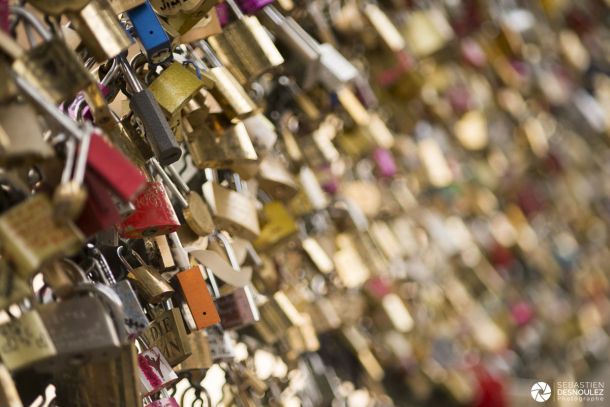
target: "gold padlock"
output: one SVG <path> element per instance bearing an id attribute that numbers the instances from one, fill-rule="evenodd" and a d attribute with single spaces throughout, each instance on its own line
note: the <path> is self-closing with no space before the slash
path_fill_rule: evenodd
<path id="1" fill-rule="evenodd" d="M 29 277 L 39 269 L 45 263 L 60 257 L 74 255 L 79 249 L 85 238 L 74 224 L 69 221 L 59 224 L 54 220 L 53 207 L 49 199 L 43 194 L 39 193 L 3 213 L 0 217 L 0 239 L 4 253 L 15 265 L 17 270 L 22 276 Z"/>
<path id="2" fill-rule="evenodd" d="M 166 115 L 171 118 L 180 114 L 181 110 L 191 98 L 193 98 L 205 84 L 192 71 L 178 62 L 174 62 L 162 71 L 160 75 L 148 86 Z"/>
<path id="3" fill-rule="evenodd" d="M 204 196 L 210 207 L 214 218 L 215 223 L 219 229 L 224 229 L 235 235 L 240 236 L 248 240 L 254 240 L 260 233 L 258 218 L 253 200 L 249 197 L 239 192 L 225 188 L 212 181 L 207 181 L 202 187 Z"/>

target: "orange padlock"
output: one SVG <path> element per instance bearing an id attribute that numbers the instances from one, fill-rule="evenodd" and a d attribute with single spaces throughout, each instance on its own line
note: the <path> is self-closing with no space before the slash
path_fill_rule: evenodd
<path id="1" fill-rule="evenodd" d="M 180 287 L 186 302 L 190 310 L 197 329 L 202 329 L 211 326 L 220 322 L 220 318 L 213 299 L 211 295 L 199 266 L 195 266 L 177 273 L 175 277 Z"/>

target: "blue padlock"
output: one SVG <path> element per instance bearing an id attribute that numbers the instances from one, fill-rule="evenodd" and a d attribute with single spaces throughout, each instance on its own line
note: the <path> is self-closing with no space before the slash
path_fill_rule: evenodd
<path id="1" fill-rule="evenodd" d="M 141 5 L 128 11 L 127 13 L 132 23 L 142 45 L 145 49 L 147 55 L 150 62 L 154 64 L 160 64 L 172 59 L 172 54 L 171 41 L 168 35 L 162 26 L 157 15 L 148 0 Z"/>

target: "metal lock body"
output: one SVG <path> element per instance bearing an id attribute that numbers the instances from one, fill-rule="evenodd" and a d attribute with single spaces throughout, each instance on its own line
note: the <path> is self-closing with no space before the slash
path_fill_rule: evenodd
<path id="1" fill-rule="evenodd" d="M 145 50 L 149 60 L 154 64 L 159 64 L 166 61 L 172 57 L 171 41 L 168 35 L 163 28 L 149 1 L 147 0 L 143 4 L 128 11 L 127 12 L 140 41 Z"/>
<path id="2" fill-rule="evenodd" d="M 38 88 L 51 102 L 55 103 L 72 98 L 81 90 L 94 82 L 92 75 L 84 68 L 78 57 L 61 38 L 53 36 L 49 30 L 31 13 L 22 8 L 14 6 L 10 9 L 12 13 L 25 20 L 27 25 L 34 28 L 44 41 L 37 45 L 33 45 L 28 51 L 19 50 L 18 55 L 12 55 L 16 60 L 13 64 L 13 68 L 16 72 Z M 16 47 L 20 47 L 8 36 L 6 40 Z"/>
<path id="3" fill-rule="evenodd" d="M 57 350 L 40 315 L 35 309 L 22 314 L 20 318 L 16 319 L 4 324 L 0 325 L 0 355 L 7 368 L 12 371 L 30 367 L 53 358 L 57 355 Z"/>
<path id="4" fill-rule="evenodd" d="M 146 178 L 138 168 L 119 150 L 103 138 L 103 137 L 96 129 L 91 136 L 89 150 L 87 158 L 87 169 L 95 174 L 103 184 L 123 201 L 132 201 L 140 192 L 144 190 L 146 183 Z"/>
<path id="5" fill-rule="evenodd" d="M 144 88 L 129 63 L 124 56 L 119 56 L 118 61 L 124 77 L 131 90 L 129 105 L 136 117 L 141 121 L 144 132 L 149 145 L 155 156 L 162 165 L 168 165 L 178 160 L 182 156 L 182 151 L 178 145 L 173 132 L 162 110 L 154 96 L 148 88 Z"/>
<path id="6" fill-rule="evenodd" d="M 252 311 L 257 309 L 249 287 L 238 287 L 233 291 L 216 299 L 216 304 L 218 308 L 218 313 L 220 314 L 221 324 L 224 329 L 237 329 L 245 327 L 255 323 L 258 319 L 258 312 Z"/>
<path id="7" fill-rule="evenodd" d="M 151 4 L 157 13 L 164 16 L 172 16 L 181 13 L 189 13 L 193 12 L 199 8 L 206 1 L 211 2 L 208 0 L 151 0 Z"/>
<path id="8" fill-rule="evenodd" d="M 189 100 L 195 96 L 200 90 L 204 86 L 204 82 L 197 77 L 190 69 L 177 62 L 173 62 L 170 66 L 163 70 L 159 76 L 149 85 L 149 88 L 168 117 L 179 115 L 181 110 Z"/>
<path id="9" fill-rule="evenodd" d="M 122 25 L 119 21 L 110 3 L 106 0 L 90 0 L 86 6 L 76 13 L 68 13 L 71 20 L 87 48 L 96 61 L 103 62 L 109 59 L 114 58 L 125 51 L 132 44 L 133 40 L 126 32 Z"/>
<path id="10" fill-rule="evenodd" d="M 199 265 L 194 267 L 181 271 L 174 276 L 182 292 L 191 313 L 197 329 L 202 329 L 220 322 L 220 317 L 206 283 Z"/>
<path id="11" fill-rule="evenodd" d="M 119 14 L 127 11 L 139 6 L 143 4 L 145 0 L 108 0 L 113 9 L 115 14 Z"/>
<path id="12" fill-rule="evenodd" d="M 203 127 L 200 132 L 196 131 L 190 133 L 187 137 L 188 145 L 192 155 L 194 164 L 200 168 L 211 168 L 224 169 L 229 168 L 238 173 L 245 179 L 251 178 L 258 168 L 258 157 L 248 133 L 244 124 L 240 122 L 233 124 L 225 123 L 221 123 L 222 118 L 215 116 L 218 120 L 214 121 L 215 131 L 211 131 L 209 128 Z"/>
<path id="13" fill-rule="evenodd" d="M 273 148 L 278 137 L 278 134 L 276 133 L 274 124 L 262 113 L 257 113 L 242 120 L 257 153 L 262 156 L 266 156 Z"/>
<path id="14" fill-rule="evenodd" d="M 59 405 L 82 407 L 137 406 L 141 401 L 137 379 L 137 350 L 132 342 L 121 347 L 119 354 L 105 359 L 91 361 L 69 369 L 55 372 L 57 401 Z"/>
<path id="15" fill-rule="evenodd" d="M 19 273 L 25 277 L 29 277 L 39 269 L 43 264 L 59 257 L 73 255 L 79 250 L 84 238 L 81 232 L 70 221 L 60 224 L 56 223 L 53 217 L 53 207 L 49 199 L 44 194 L 40 193 L 30 197 L 25 201 L 6 211 L 0 217 L 0 239 L 4 253 L 15 265 Z"/>
<path id="16" fill-rule="evenodd" d="M 284 242 L 298 232 L 298 227 L 295 220 L 284 205 L 279 201 L 271 201 L 263 205 L 263 210 L 265 221 L 261 229 L 260 235 L 253 243 L 257 250 L 268 250 L 275 246 Z"/>
<path id="17" fill-rule="evenodd" d="M 233 344 L 229 335 L 221 326 L 217 325 L 207 328 L 207 335 L 210 352 L 213 363 L 230 362 L 235 358 L 235 353 Z"/>
<path id="18" fill-rule="evenodd" d="M 168 234 L 177 231 L 180 226 L 180 223 L 163 186 L 162 182 L 148 182 L 145 188 L 136 198 L 134 202 L 135 212 L 121 222 L 118 228 L 120 235 L 125 238 L 138 238 L 149 237 Z"/>
<path id="19" fill-rule="evenodd" d="M 122 324 L 123 317 L 122 313 L 111 315 L 108 311 L 108 306 L 97 296 L 88 296 L 77 296 L 57 302 L 53 302 L 42 305 L 38 310 L 57 350 L 57 357 L 40 367 L 41 370 L 55 370 L 73 363 L 81 363 L 87 360 L 103 359 L 117 355 L 121 349 L 123 339 L 115 318 L 119 318 L 118 324 Z"/>
<path id="20" fill-rule="evenodd" d="M 227 0 L 226 2 L 233 11 L 237 17 L 236 21 L 224 27 L 223 31 L 220 35 L 225 37 L 226 41 L 243 63 L 247 80 L 251 81 L 266 72 L 283 64 L 284 59 L 275 46 L 273 42 L 258 20 L 255 16 L 244 16 L 240 9 L 233 0 Z"/>
<path id="21" fill-rule="evenodd" d="M 169 310 L 164 310 L 153 320 L 148 328 L 143 332 L 142 336 L 147 344 L 152 347 L 157 347 L 165 356 L 168 362 L 171 366 L 175 366 L 183 361 L 191 355 L 191 350 L 183 320 L 179 310 L 176 307 Z"/>
<path id="22" fill-rule="evenodd" d="M 191 43 L 205 39 L 213 35 L 220 33 L 222 29 L 221 28 L 219 19 L 216 11 L 213 7 L 209 12 L 187 31 L 175 40 L 179 43 Z"/>
<path id="23" fill-rule="evenodd" d="M 178 373 L 197 371 L 210 368 L 213 364 L 210 346 L 208 340 L 208 335 L 205 330 L 192 331 L 188 336 L 188 340 L 192 351 L 192 355 L 178 365 L 175 369 Z"/>
<path id="24" fill-rule="evenodd" d="M 298 192 L 299 187 L 295 178 L 280 160 L 272 156 L 268 156 L 260 162 L 257 178 L 260 188 L 262 189 L 274 199 L 288 201 L 294 197 Z"/>
<path id="25" fill-rule="evenodd" d="M 139 378 L 142 390 L 141 393 L 143 397 L 145 397 L 158 392 L 165 388 L 170 387 L 180 379 L 178 377 L 163 355 L 157 347 L 143 350 L 138 355 Z"/>
<path id="26" fill-rule="evenodd" d="M 132 250 L 132 255 L 137 259 L 140 264 L 137 268 L 132 268 L 123 255 L 123 247 L 117 248 L 117 254 L 120 260 L 129 273 L 128 278 L 133 281 L 138 291 L 149 304 L 158 304 L 171 298 L 174 292 L 173 288 L 169 284 L 156 269 L 151 266 L 145 264 L 141 257 L 136 252 Z"/>
<path id="27" fill-rule="evenodd" d="M 212 181 L 208 181 L 202 187 L 204 197 L 210 206 L 215 223 L 219 229 L 223 229 L 228 231 L 232 234 L 240 236 L 248 240 L 254 240 L 260 234 L 260 230 L 255 206 L 251 198 L 243 194 L 223 187 Z"/>
<path id="28" fill-rule="evenodd" d="M 39 119 L 37 114 L 33 107 L 28 103 L 12 102 L 3 106 L 0 112 L 0 164 L 4 166 L 11 167 L 17 165 L 27 165 L 36 163 L 54 156 L 54 152 L 50 145 L 43 138 L 43 131 L 40 125 Z"/>

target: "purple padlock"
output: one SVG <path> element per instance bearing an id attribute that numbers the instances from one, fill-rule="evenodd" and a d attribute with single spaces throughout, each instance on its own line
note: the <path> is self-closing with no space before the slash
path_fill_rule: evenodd
<path id="1" fill-rule="evenodd" d="M 145 407 L 180 407 L 178 403 L 173 397 L 168 397 L 170 398 L 165 398 L 157 400 L 145 405 Z"/>
<path id="2" fill-rule="evenodd" d="M 93 117 L 90 106 L 85 102 L 85 96 L 83 92 L 79 92 L 79 93 L 70 105 L 66 109 L 69 116 L 74 120 L 79 120 L 79 109 L 82 109 L 81 116 L 85 120 L 90 122 L 93 121 Z M 103 96 L 107 97 L 110 91 L 106 86 L 101 83 L 98 83 L 98 87 Z M 84 106 L 81 108 L 81 107 L 84 102 Z"/>
<path id="3" fill-rule="evenodd" d="M 244 13 L 249 14 L 253 14 L 260 10 L 266 6 L 273 3 L 275 0 L 238 0 L 237 2 L 240 8 Z"/>
<path id="4" fill-rule="evenodd" d="M 391 153 L 388 149 L 382 148 L 377 148 L 372 152 L 372 157 L 376 165 L 379 175 L 383 177 L 390 178 L 396 175 L 397 169 L 396 164 L 393 157 Z"/>

